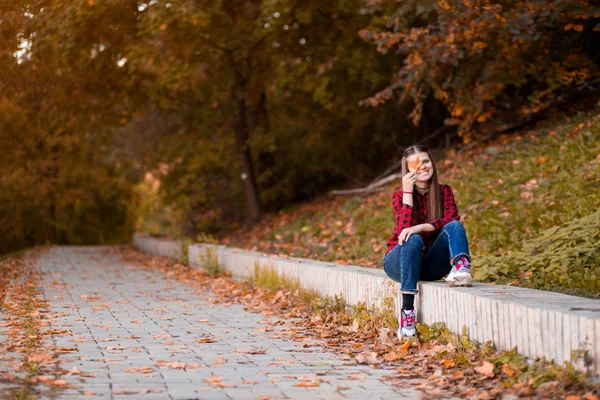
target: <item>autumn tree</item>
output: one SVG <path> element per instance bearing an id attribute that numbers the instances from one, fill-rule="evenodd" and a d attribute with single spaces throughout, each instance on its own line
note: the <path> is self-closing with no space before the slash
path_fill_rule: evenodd
<path id="1" fill-rule="evenodd" d="M 158 125 L 149 126 L 143 121 L 159 119 L 169 125 L 153 150 L 155 166 L 164 161 L 170 165 L 169 174 L 160 177 L 166 199 L 194 212 L 184 212 L 186 221 L 194 220 L 193 214 L 214 215 L 215 210 L 230 220 L 239 220 L 240 207 L 235 205 L 238 182 L 242 184 L 251 221 L 256 221 L 260 209 L 274 210 L 292 201 L 313 196 L 336 179 L 360 179 L 358 171 L 367 174 L 384 159 L 382 151 L 392 155 L 395 150 L 394 140 L 400 136 L 403 114 L 394 106 L 374 112 L 360 108 L 357 103 L 384 82 L 389 72 L 389 59 L 374 58 L 376 53 L 357 36 L 358 29 L 371 17 L 360 15 L 361 1 L 324 3 L 303 1 L 269 2 L 174 2 L 167 7 L 157 3 L 141 7 L 140 27 L 144 33 L 128 51 L 126 68 L 134 75 L 153 74 L 157 80 L 147 88 L 156 108 L 137 118 L 128 133 L 142 137 L 141 129 L 155 131 Z M 229 156 L 230 145 L 236 145 L 237 162 Z"/>
<path id="2" fill-rule="evenodd" d="M 376 45 L 381 54 L 396 53 L 402 58 L 404 65 L 395 72 L 386 86 L 373 96 L 365 100 L 363 104 L 377 106 L 394 98 L 401 102 L 411 101 L 414 107 L 410 116 L 416 125 L 421 118 L 426 100 L 436 98 L 447 107 L 446 125 L 457 127 L 459 134 L 467 141 L 472 139 L 476 133 L 511 128 L 529 120 L 560 100 L 598 90 L 599 78 L 600 24 L 600 9 L 596 3 L 580 0 L 566 0 L 549 2 L 532 0 L 520 1 L 456 1 L 452 0 L 402 1 L 373 0 L 369 2 L 372 11 L 382 15 L 381 21 L 361 31 L 361 37 Z"/>
<path id="3" fill-rule="evenodd" d="M 77 20 L 80 4 L 67 5 L 52 1 L 24 1 L 11 4 L 2 3 L 2 35 L 0 67 L 4 72 L 0 78 L 1 93 L 0 98 L 0 145 L 3 156 L 0 165 L 2 188 L 0 192 L 2 251 L 40 243 L 99 243 L 123 239 L 131 233 L 129 184 L 122 174 L 124 163 L 118 165 L 109 155 L 110 128 L 123 117 L 118 106 L 119 88 L 113 85 L 122 73 L 118 68 L 116 54 L 105 56 L 94 40 L 74 36 L 74 31 L 61 29 Z M 70 57 L 72 51 L 79 51 L 79 57 Z M 102 77 L 94 70 L 102 70 Z M 73 48 L 73 41 L 80 42 Z"/>

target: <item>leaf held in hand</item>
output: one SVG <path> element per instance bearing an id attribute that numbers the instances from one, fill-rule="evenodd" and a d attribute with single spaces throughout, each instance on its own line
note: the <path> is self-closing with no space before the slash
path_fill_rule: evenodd
<path id="1" fill-rule="evenodd" d="M 408 164 L 409 168 L 417 170 L 422 166 L 422 164 L 419 159 L 418 156 L 416 159 L 408 162 Z"/>

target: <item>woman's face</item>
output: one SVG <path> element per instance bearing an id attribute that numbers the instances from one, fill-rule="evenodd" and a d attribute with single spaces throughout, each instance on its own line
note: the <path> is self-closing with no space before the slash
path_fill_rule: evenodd
<path id="1" fill-rule="evenodd" d="M 433 174 L 433 167 L 432 162 L 427 152 L 419 152 L 407 157 L 409 168 L 409 172 L 416 172 L 416 180 L 422 182 L 427 182 L 432 178 Z M 418 169 L 413 166 L 420 164 Z"/>

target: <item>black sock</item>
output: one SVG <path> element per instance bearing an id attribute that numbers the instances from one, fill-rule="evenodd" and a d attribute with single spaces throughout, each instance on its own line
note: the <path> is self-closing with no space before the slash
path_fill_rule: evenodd
<path id="1" fill-rule="evenodd" d="M 404 294 L 403 292 L 402 297 L 402 309 L 405 310 L 410 310 L 414 309 L 414 301 L 415 295 L 413 294 Z"/>

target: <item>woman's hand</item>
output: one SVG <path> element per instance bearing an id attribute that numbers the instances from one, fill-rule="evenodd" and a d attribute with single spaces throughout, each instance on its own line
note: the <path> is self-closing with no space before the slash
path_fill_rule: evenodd
<path id="1" fill-rule="evenodd" d="M 417 234 L 421 232 L 422 230 L 422 225 L 418 225 L 403 229 L 401 233 L 398 236 L 399 244 L 402 245 L 407 241 L 412 234 Z"/>
<path id="2" fill-rule="evenodd" d="M 416 179 L 416 173 L 414 172 L 408 172 L 407 174 L 403 176 L 402 180 L 402 184 L 403 192 L 412 192 Z"/>

